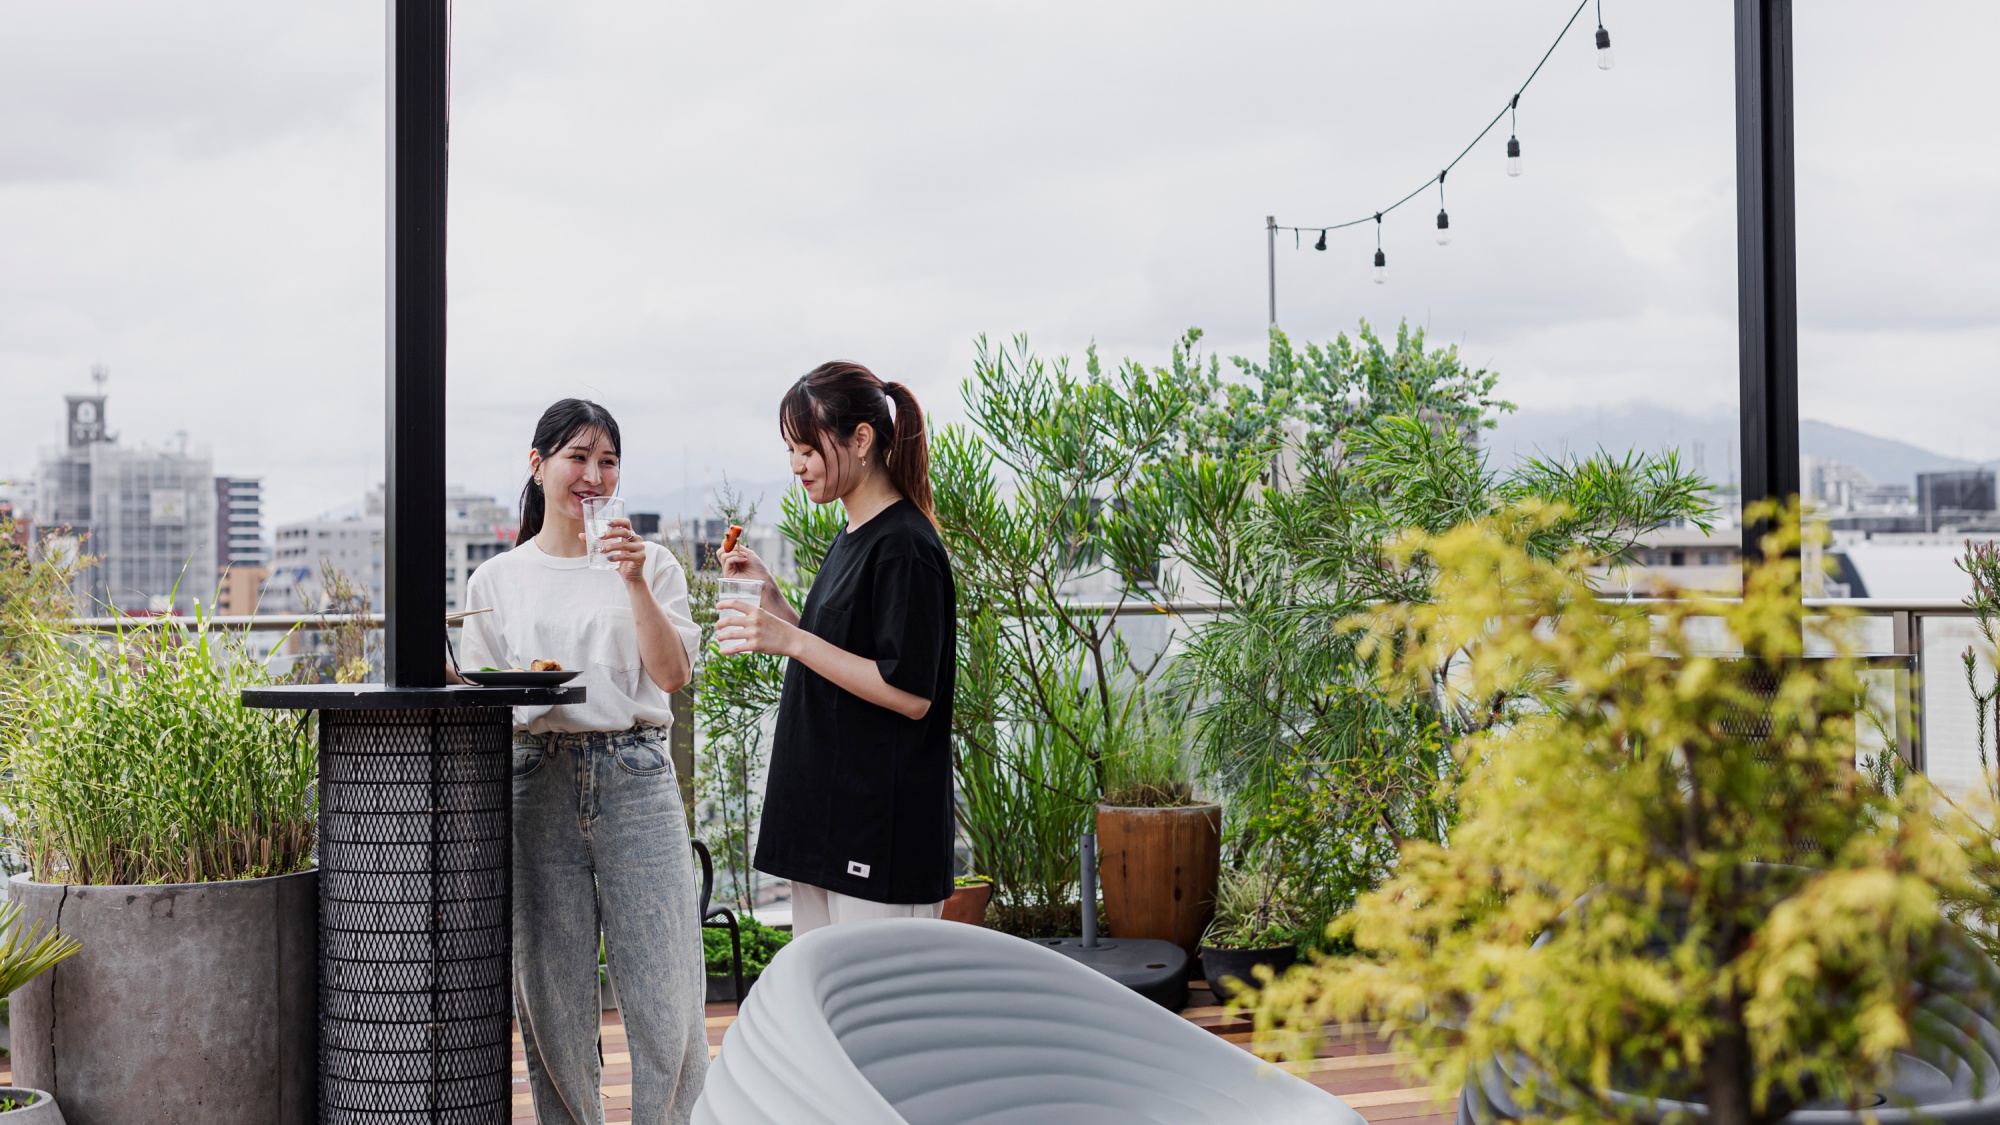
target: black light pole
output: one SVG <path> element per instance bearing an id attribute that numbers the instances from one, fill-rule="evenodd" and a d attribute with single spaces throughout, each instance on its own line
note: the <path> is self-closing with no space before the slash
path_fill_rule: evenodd
<path id="1" fill-rule="evenodd" d="M 388 292 L 386 366 L 385 683 L 293 685 L 245 690 L 248 706 L 318 711 L 318 1120 L 321 1125 L 505 1125 L 511 1118 L 511 706 L 583 703 L 584 689 L 447 686 L 444 586 L 447 135 L 450 0 L 389 0 Z"/>
<path id="2" fill-rule="evenodd" d="M 390 0 L 389 29 L 387 356 L 384 591 L 388 608 L 385 630 L 385 678 L 388 685 L 415 688 L 444 686 L 446 659 L 444 557 L 445 492 L 446 276 L 449 33 L 447 0 Z"/>
<path id="3" fill-rule="evenodd" d="M 1741 498 L 1746 507 L 1759 501 L 1790 502 L 1800 493 L 1792 52 L 1792 0 L 1735 0 L 1739 294 Z M 1760 560 L 1767 521 L 1744 521 L 1743 558 L 1746 571 Z"/>

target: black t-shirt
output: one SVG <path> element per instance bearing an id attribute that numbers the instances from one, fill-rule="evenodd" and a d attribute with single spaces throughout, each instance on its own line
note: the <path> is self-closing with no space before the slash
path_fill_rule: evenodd
<path id="1" fill-rule="evenodd" d="M 955 588 L 946 551 L 931 521 L 907 498 L 833 540 L 802 611 L 801 627 L 843 650 L 875 660 L 886 683 L 932 702 L 924 718 L 915 721 L 846 692 L 797 660 L 787 662 L 754 866 L 767 874 L 882 903 L 928 904 L 950 896 L 953 828 L 950 738 L 956 664 Z"/>

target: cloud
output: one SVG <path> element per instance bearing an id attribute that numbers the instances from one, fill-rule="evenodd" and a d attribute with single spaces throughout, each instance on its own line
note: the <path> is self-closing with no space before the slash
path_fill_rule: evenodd
<path id="1" fill-rule="evenodd" d="M 1186 326 L 1203 326 L 1215 351 L 1261 354 L 1267 294 L 1263 216 L 1294 224 L 1346 221 L 1402 196 L 1456 153 L 1524 75 L 1573 6 L 1566 0 L 1375 5 L 1309 2 L 655 5 L 619 0 L 572 6 L 496 0 L 455 11 L 450 460 L 452 479 L 510 496 L 534 416 L 552 398 L 582 392 L 612 405 L 625 425 L 634 488 L 665 493 L 708 468 L 750 481 L 782 475 L 773 404 L 798 372 L 841 355 L 908 382 L 949 422 L 978 336 L 1027 332 L 1040 350 L 1158 359 Z M 265 474 L 280 520 L 351 502 L 381 472 L 383 19 L 380 6 L 99 1 L 6 8 L 0 58 L 0 393 L 13 433 L 0 475 L 27 473 L 93 361 L 111 365 L 114 424 L 135 440 L 188 430 L 227 470 Z M 1390 215 L 1381 230 L 1393 281 L 1371 284 L 1372 224 L 1329 234 L 1329 252 L 1278 247 L 1279 319 L 1297 337 L 1409 319 L 1503 376 L 1502 392 L 1529 407 L 1659 401 L 1733 410 L 1736 379 L 1731 6 L 1699 3 L 1606 6 L 1620 65 L 1596 71 L 1585 25 L 1558 51 L 1519 108 L 1527 175 L 1504 176 L 1505 121 L 1447 179 L 1454 242 L 1434 245 L 1435 188 Z M 1805 413 L 1958 453 L 1995 456 L 1996 340 L 1995 154 L 1979 138 L 2000 85 L 1990 68 L 1938 65 L 1937 28 L 1972 43 L 2000 34 L 2000 9 L 1971 0 L 1926 0 L 1921 18 L 1853 0 L 1824 0 L 1798 13 L 1801 312 Z"/>

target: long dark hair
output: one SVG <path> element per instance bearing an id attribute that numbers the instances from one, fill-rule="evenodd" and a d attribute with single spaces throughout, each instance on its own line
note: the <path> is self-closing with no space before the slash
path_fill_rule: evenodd
<path id="1" fill-rule="evenodd" d="M 593 429 L 602 432 L 610 442 L 614 453 L 622 457 L 621 437 L 617 422 L 603 406 L 588 400 L 565 398 L 546 408 L 535 429 L 531 445 L 545 461 L 565 447 L 580 433 Z M 523 543 L 537 535 L 544 521 L 545 499 L 541 486 L 532 477 L 524 486 L 520 501 L 521 521 L 516 543 Z"/>
<path id="2" fill-rule="evenodd" d="M 795 382 L 782 399 L 779 414 L 782 433 L 786 440 L 811 447 L 828 461 L 827 436 L 844 445 L 863 422 L 871 426 L 875 436 L 874 452 L 881 458 L 893 488 L 935 522 L 927 434 L 922 410 L 910 390 L 900 383 L 884 381 L 860 363 L 833 361 L 821 364 Z"/>

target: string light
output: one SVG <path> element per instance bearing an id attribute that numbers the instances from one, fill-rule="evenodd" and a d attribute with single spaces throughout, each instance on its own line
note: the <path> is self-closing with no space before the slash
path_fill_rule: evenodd
<path id="1" fill-rule="evenodd" d="M 1451 235 L 1448 215 L 1445 208 L 1444 191 L 1444 184 L 1448 169 L 1439 173 L 1437 179 L 1439 190 L 1440 209 L 1436 221 L 1436 243 L 1441 246 L 1448 245 L 1451 240 Z"/>
<path id="2" fill-rule="evenodd" d="M 1272 229 L 1293 231 L 1297 248 L 1305 231 L 1317 231 L 1316 250 L 1325 250 L 1327 233 L 1373 221 L 1378 229 L 1374 279 L 1377 284 L 1387 284 L 1386 256 L 1381 247 L 1381 222 L 1383 217 L 1407 203 L 1433 184 L 1438 185 L 1440 205 L 1436 223 L 1436 239 L 1439 245 L 1447 245 L 1451 237 L 1449 216 L 1445 207 L 1443 189 L 1446 176 L 1505 118 L 1509 121 L 1510 133 L 1506 147 L 1506 169 L 1509 176 L 1518 177 L 1523 169 L 1517 122 L 1519 100 L 1572 29 L 1591 0 L 1581 0 L 1561 30 L 1526 79 L 1488 123 L 1442 170 L 1407 194 L 1379 211 L 1349 221 L 1321 226 L 1285 226 Z M 1598 15 L 1596 40 L 1599 68 L 1609 70 L 1612 65 L 1609 36 L 1602 23 L 1601 0 L 1596 0 Z"/>
<path id="3" fill-rule="evenodd" d="M 1388 279 L 1388 274 L 1385 254 L 1381 246 L 1381 227 L 1382 213 L 1378 212 L 1373 216 L 1376 224 L 1377 246 L 1374 256 L 1374 263 L 1373 280 L 1376 285 L 1385 285 Z"/>
<path id="4" fill-rule="evenodd" d="M 1522 160 L 1521 147 L 1518 141 L 1515 114 L 1519 96 L 1517 92 L 1509 108 L 1510 136 L 1506 148 L 1507 159 L 1506 170 L 1509 177 L 1519 177 L 1522 173 Z"/>

